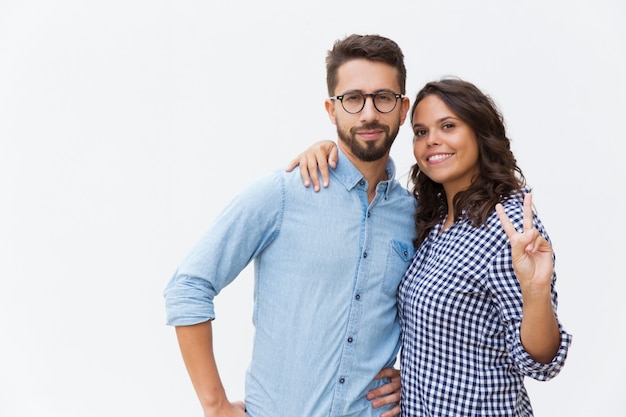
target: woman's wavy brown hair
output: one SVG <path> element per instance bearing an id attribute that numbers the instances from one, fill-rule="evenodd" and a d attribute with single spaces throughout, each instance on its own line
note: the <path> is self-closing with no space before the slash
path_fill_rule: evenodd
<path id="1" fill-rule="evenodd" d="M 452 112 L 473 130 L 477 138 L 479 153 L 479 171 L 469 188 L 456 194 L 453 201 L 455 220 L 464 219 L 470 220 L 475 227 L 485 224 L 490 213 L 494 210 L 497 203 L 505 200 L 511 194 L 521 190 L 526 184 L 525 178 L 511 150 L 502 115 L 490 97 L 486 95 L 471 83 L 455 78 L 447 78 L 439 81 L 427 83 L 418 93 L 411 110 L 411 121 L 412 125 L 416 107 L 421 100 L 430 95 L 435 95 L 441 99 Z M 415 218 L 417 234 L 414 243 L 417 248 L 426 238 L 432 227 L 439 223 L 446 215 L 448 209 L 446 196 L 442 185 L 433 181 L 421 172 L 417 163 L 410 168 L 409 181 L 413 184 L 412 192 L 418 203 Z"/>

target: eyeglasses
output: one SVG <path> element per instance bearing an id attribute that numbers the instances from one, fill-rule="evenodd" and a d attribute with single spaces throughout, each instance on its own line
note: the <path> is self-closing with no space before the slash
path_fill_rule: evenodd
<path id="1" fill-rule="evenodd" d="M 367 97 L 371 97 L 376 110 L 381 113 L 388 113 L 394 110 L 397 104 L 397 100 L 404 97 L 404 95 L 386 91 L 385 91 L 372 94 L 350 93 L 329 97 L 331 100 L 335 99 L 340 101 L 345 111 L 351 114 L 356 114 L 363 110 Z"/>

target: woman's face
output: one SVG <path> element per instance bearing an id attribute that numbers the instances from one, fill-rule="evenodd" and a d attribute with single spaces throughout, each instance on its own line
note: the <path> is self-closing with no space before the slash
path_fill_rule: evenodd
<path id="1" fill-rule="evenodd" d="M 422 99 L 417 105 L 413 115 L 414 155 L 421 172 L 436 182 L 441 184 L 449 198 L 468 188 L 479 169 L 478 161 L 479 153 L 476 135 L 473 130 L 454 113 L 446 105 L 437 95 L 431 94 Z"/>

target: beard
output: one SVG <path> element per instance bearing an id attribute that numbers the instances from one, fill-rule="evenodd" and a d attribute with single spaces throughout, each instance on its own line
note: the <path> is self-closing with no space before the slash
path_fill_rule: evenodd
<path id="1" fill-rule="evenodd" d="M 339 139 L 347 145 L 353 155 L 360 160 L 366 162 L 371 162 L 379 160 L 387 155 L 399 131 L 399 126 L 391 133 L 389 126 L 376 123 L 371 123 L 356 127 L 352 127 L 349 132 L 346 132 L 337 124 L 337 131 Z M 372 142 L 368 142 L 363 145 L 356 140 L 356 135 L 359 130 L 382 130 L 384 133 L 384 139 L 382 144 L 378 145 Z"/>

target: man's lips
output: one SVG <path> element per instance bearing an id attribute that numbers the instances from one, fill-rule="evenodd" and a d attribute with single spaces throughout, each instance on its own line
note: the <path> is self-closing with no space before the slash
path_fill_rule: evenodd
<path id="1" fill-rule="evenodd" d="M 365 131 L 359 131 L 355 132 L 361 137 L 366 140 L 374 140 L 380 138 L 384 133 L 383 131 L 379 130 L 369 130 Z"/>

